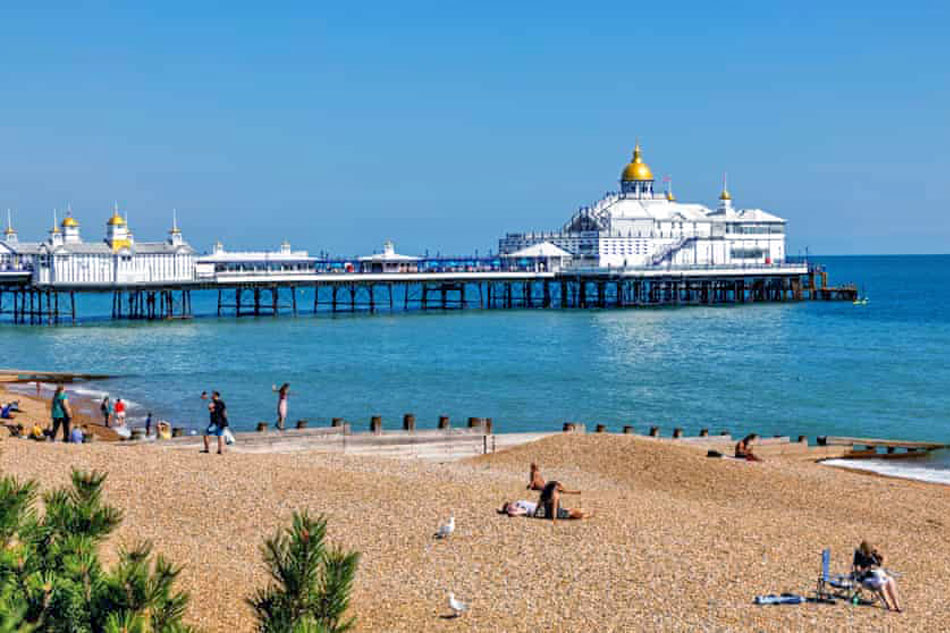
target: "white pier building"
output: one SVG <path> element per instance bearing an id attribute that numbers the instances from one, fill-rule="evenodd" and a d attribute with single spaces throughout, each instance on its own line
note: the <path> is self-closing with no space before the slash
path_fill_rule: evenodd
<path id="1" fill-rule="evenodd" d="M 215 243 L 211 253 L 198 257 L 196 264 L 196 276 L 197 280 L 230 279 L 245 276 L 249 278 L 261 278 L 276 277 L 289 274 L 304 275 L 313 273 L 316 258 L 310 256 L 307 251 L 293 251 L 289 242 L 285 240 L 277 251 L 227 251 L 221 241 Z"/>
<path id="2" fill-rule="evenodd" d="M 32 284 L 42 286 L 97 286 L 121 284 L 166 284 L 192 281 L 194 277 L 196 251 L 184 241 L 175 217 L 167 240 L 159 242 L 137 242 L 125 219 L 115 206 L 112 216 L 107 221 L 104 239 L 92 242 L 83 241 L 80 232 L 80 223 L 69 211 L 60 225 L 55 220 L 48 238 L 42 242 L 20 242 L 9 217 L 3 240 L 0 244 L 0 267 L 9 270 L 31 271 Z"/>
<path id="3" fill-rule="evenodd" d="M 669 188 L 664 192 L 655 192 L 653 172 L 643 160 L 641 149 L 637 143 L 630 162 L 622 171 L 619 192 L 611 192 L 590 206 L 580 208 L 559 232 L 509 233 L 499 241 L 499 252 L 504 256 L 512 256 L 538 245 L 550 244 L 569 253 L 574 267 L 622 268 L 737 267 L 783 264 L 786 253 L 785 220 L 760 209 L 736 209 L 724 180 L 717 207 L 712 210 L 700 203 L 679 203 Z"/>

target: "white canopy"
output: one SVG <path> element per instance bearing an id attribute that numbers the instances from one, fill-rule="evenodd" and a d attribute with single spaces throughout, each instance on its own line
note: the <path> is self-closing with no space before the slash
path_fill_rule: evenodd
<path id="1" fill-rule="evenodd" d="M 537 259 L 552 258 L 572 258 L 572 254 L 549 242 L 543 242 L 522 249 L 504 256 L 508 258 L 533 258 Z"/>

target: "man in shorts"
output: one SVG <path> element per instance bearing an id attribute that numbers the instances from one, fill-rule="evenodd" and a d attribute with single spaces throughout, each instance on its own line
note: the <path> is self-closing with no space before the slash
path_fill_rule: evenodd
<path id="1" fill-rule="evenodd" d="M 209 437 L 213 435 L 217 437 L 217 454 L 223 454 L 224 450 L 224 434 L 228 426 L 228 421 L 225 402 L 221 399 L 219 392 L 215 391 L 212 394 L 211 401 L 208 405 L 209 409 L 210 423 L 203 436 L 204 448 L 201 452 L 208 453 L 210 445 L 209 441 Z"/>

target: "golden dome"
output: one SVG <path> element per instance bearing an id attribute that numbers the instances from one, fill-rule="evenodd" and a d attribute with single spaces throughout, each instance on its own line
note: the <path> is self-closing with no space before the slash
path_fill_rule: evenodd
<path id="1" fill-rule="evenodd" d="M 78 221 L 70 215 L 67 215 L 62 222 L 61 225 L 64 228 L 75 228 L 79 227 Z"/>
<path id="2" fill-rule="evenodd" d="M 123 226 L 127 223 L 116 210 L 112 217 L 108 220 L 107 225 L 110 226 Z"/>
<path id="3" fill-rule="evenodd" d="M 732 199 L 731 195 L 728 190 L 724 188 L 719 197 L 720 200 L 725 201 L 731 201 Z"/>
<path id="4" fill-rule="evenodd" d="M 676 198 L 672 191 L 667 191 L 666 194 L 666 199 L 671 202 L 675 201 L 677 199 Z"/>
<path id="5" fill-rule="evenodd" d="M 654 180 L 652 172 L 647 164 L 642 161 L 641 150 L 638 143 L 635 147 L 632 160 L 623 170 L 621 178 L 622 181 L 650 181 Z"/>

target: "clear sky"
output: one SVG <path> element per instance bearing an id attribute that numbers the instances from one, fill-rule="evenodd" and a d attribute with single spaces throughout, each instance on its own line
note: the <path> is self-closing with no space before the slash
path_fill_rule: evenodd
<path id="1" fill-rule="evenodd" d="M 400 251 L 485 252 L 505 231 L 556 229 L 578 208 L 613 188 L 638 136 L 657 180 L 670 173 L 678 199 L 714 204 L 724 170 L 737 206 L 757 206 L 789 218 L 790 253 L 912 253 L 950 252 L 950 3 L 942 2 L 628 2 L 441 2 L 235 3 L 156 2 L 127 7 L 72 2 L 38 9 L 40 3 L 5 3 L 0 13 L 0 210 L 11 206 L 22 239 L 36 239 L 50 226 L 52 210 L 70 202 L 87 240 L 102 237 L 112 203 L 117 198 L 139 240 L 163 237 L 175 207 L 187 239 L 203 251 L 218 237 L 229 247 L 272 247 L 285 238 L 313 252 L 365 253 L 392 237 Z"/>

